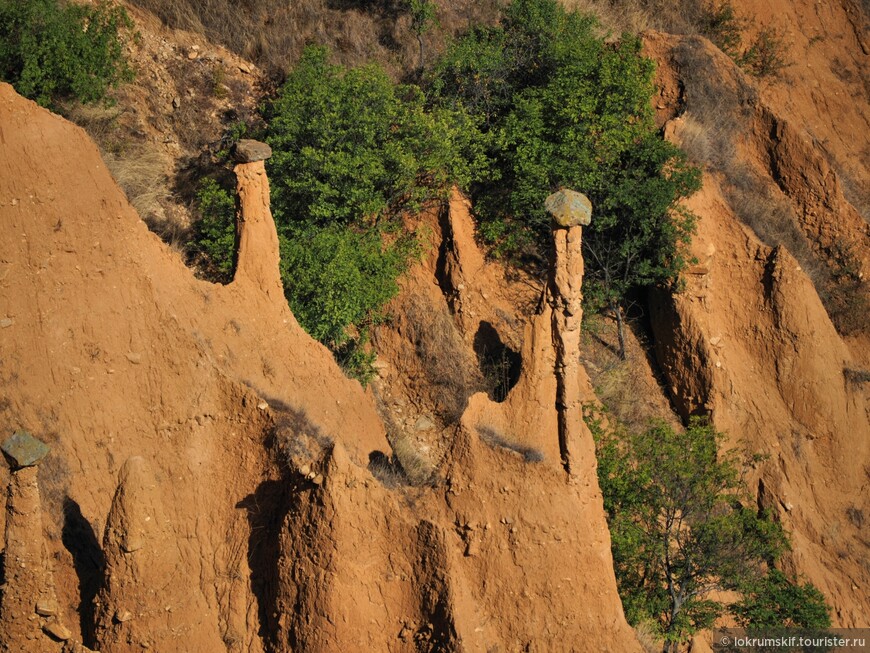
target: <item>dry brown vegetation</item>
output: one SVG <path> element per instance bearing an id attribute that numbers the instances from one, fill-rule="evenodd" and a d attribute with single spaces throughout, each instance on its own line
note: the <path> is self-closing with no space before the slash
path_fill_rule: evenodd
<path id="1" fill-rule="evenodd" d="M 97 144 L 106 165 L 132 205 L 149 228 L 170 244 L 179 248 L 185 237 L 184 229 L 171 213 L 172 202 L 170 194 L 168 173 L 171 169 L 171 165 L 162 150 L 149 142 L 137 142 L 117 124 L 123 110 L 116 106 L 74 104 L 65 109 L 70 120 L 83 127 Z"/>
<path id="2" fill-rule="evenodd" d="M 194 31 L 256 63 L 268 71 L 282 75 L 294 64 L 305 45 L 313 43 L 331 45 L 339 62 L 350 65 L 373 61 L 381 63 L 396 76 L 413 71 L 418 61 L 418 44 L 411 30 L 408 3 L 401 0 L 378 0 L 371 2 L 356 0 L 302 0 L 298 2 L 280 2 L 276 0 L 254 0 L 243 4 L 222 0 L 131 0 L 137 5 L 153 12 L 169 26 Z M 428 52 L 436 52 L 443 48 L 446 36 L 464 30 L 471 24 L 492 22 L 496 17 L 499 0 L 460 0 L 452 3 L 438 2 L 436 29 L 426 35 Z"/>
<path id="3" fill-rule="evenodd" d="M 520 455 L 526 463 L 532 463 L 543 462 L 544 456 L 540 450 L 523 444 L 514 438 L 505 434 L 491 426 L 487 425 L 480 425 L 477 429 L 481 440 L 493 448 L 499 448 L 507 450 Z"/>
<path id="4" fill-rule="evenodd" d="M 404 312 L 408 327 L 407 336 L 414 345 L 418 357 L 428 381 L 437 414 L 447 424 L 453 424 L 461 417 L 470 395 L 482 387 L 482 380 L 476 372 L 474 363 L 468 354 L 461 335 L 450 313 L 444 305 L 434 306 L 414 294 L 407 303 Z"/>
<path id="5" fill-rule="evenodd" d="M 646 430 L 651 420 L 674 421 L 674 414 L 664 399 L 666 394 L 652 375 L 641 373 L 646 368 L 651 368 L 650 362 L 644 359 L 650 350 L 649 344 L 637 335 L 639 331 L 634 323 L 627 331 L 626 359 L 620 359 L 617 353 L 616 330 L 613 320 L 597 315 L 584 316 L 584 331 L 582 362 L 589 376 L 598 399 L 609 414 L 628 428 L 637 431 Z"/>

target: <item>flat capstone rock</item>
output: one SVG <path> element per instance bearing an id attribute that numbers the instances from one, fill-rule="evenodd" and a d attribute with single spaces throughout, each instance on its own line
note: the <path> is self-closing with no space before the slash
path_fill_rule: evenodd
<path id="1" fill-rule="evenodd" d="M 18 469 L 32 466 L 37 464 L 50 452 L 50 447 L 44 443 L 24 431 L 15 433 L 0 445 L 0 449 L 5 455 L 13 468 Z"/>
<path id="2" fill-rule="evenodd" d="M 272 151 L 269 145 L 265 143 L 251 139 L 240 139 L 234 147 L 233 152 L 235 160 L 239 163 L 248 163 L 266 160 L 272 155 Z"/>
<path id="3" fill-rule="evenodd" d="M 567 228 L 580 225 L 587 226 L 591 223 L 592 211 L 592 205 L 590 201 L 584 194 L 568 189 L 561 189 L 546 198 L 544 206 L 558 226 Z"/>

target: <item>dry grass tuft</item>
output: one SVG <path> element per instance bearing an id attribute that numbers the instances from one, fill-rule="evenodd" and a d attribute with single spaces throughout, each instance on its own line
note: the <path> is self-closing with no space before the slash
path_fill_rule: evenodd
<path id="1" fill-rule="evenodd" d="M 167 162 L 163 154 L 146 146 L 134 146 L 121 153 L 103 152 L 103 158 L 112 175 L 142 219 L 154 230 L 167 220 L 164 205 L 169 198 L 166 172 Z"/>
<path id="2" fill-rule="evenodd" d="M 222 45 L 280 77 L 294 64 L 306 44 L 313 43 L 330 45 L 341 64 L 356 65 L 376 60 L 397 77 L 412 71 L 417 65 L 417 42 L 411 30 L 407 4 L 396 0 L 380 0 L 376 2 L 362 2 L 354 0 L 300 0 L 296 2 L 282 2 L 278 0 L 252 0 L 243 4 L 224 0 L 198 0 L 194 2 L 179 0 L 133 0 L 134 4 L 151 11 L 169 26 L 194 32 Z M 446 37 L 466 29 L 473 23 L 491 23 L 495 21 L 500 0 L 460 1 L 450 3 L 438 2 L 436 28 L 426 35 L 426 47 L 431 61 L 432 54 L 443 49 Z"/>
<path id="3" fill-rule="evenodd" d="M 589 376 L 598 399 L 610 415 L 631 430 L 640 431 L 647 428 L 651 420 L 673 421 L 675 416 L 664 398 L 666 393 L 653 376 L 640 373 L 649 363 L 644 348 L 649 348 L 649 343 L 637 335 L 634 326 L 627 330 L 626 360 L 620 359 L 617 353 L 616 328 L 613 319 L 592 315 L 584 316 L 583 363 Z"/>
<path id="4" fill-rule="evenodd" d="M 436 412 L 446 425 L 456 423 L 464 411 L 469 398 L 482 384 L 474 362 L 468 353 L 460 332 L 446 306 L 442 304 L 434 306 L 418 295 L 413 295 L 405 306 L 404 315 L 408 324 L 407 336 L 413 344 L 429 384 Z"/>
<path id="5" fill-rule="evenodd" d="M 133 143 L 119 126 L 118 121 L 124 111 L 117 106 L 85 105 L 75 103 L 64 107 L 64 113 L 68 119 L 82 127 L 99 147 L 103 160 L 113 177 L 141 218 L 153 232 L 176 250 L 182 251 L 187 238 L 187 231 L 178 219 L 171 216 L 169 212 L 172 202 L 169 177 L 170 163 L 164 154 L 153 145 L 145 143 Z"/>
<path id="6" fill-rule="evenodd" d="M 401 469 L 409 485 L 422 486 L 433 484 L 436 472 L 436 466 L 423 451 L 417 442 L 403 432 L 393 432 L 389 439 L 395 461 Z"/>
<path id="7" fill-rule="evenodd" d="M 657 625 L 652 622 L 645 621 L 637 624 L 634 628 L 637 638 L 643 649 L 646 653 L 659 653 L 662 648 L 662 641 Z"/>

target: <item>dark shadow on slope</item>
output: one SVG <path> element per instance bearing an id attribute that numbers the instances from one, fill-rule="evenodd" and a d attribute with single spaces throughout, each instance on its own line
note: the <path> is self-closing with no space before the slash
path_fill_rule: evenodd
<path id="1" fill-rule="evenodd" d="M 515 351 L 503 343 L 497 331 L 492 324 L 486 321 L 481 321 L 474 338 L 473 348 L 478 358 L 478 363 L 485 380 L 489 397 L 496 402 L 504 402 L 509 392 L 519 380 L 522 366 L 522 358 L 519 352 Z"/>
<path id="2" fill-rule="evenodd" d="M 67 495 L 63 502 L 63 524 L 61 538 L 64 546 L 72 556 L 74 567 L 78 578 L 80 602 L 78 608 L 83 643 L 90 648 L 95 648 L 95 598 L 104 582 L 105 559 L 101 546 L 91 525 L 82 513 L 79 504 Z"/>
<path id="3" fill-rule="evenodd" d="M 251 587 L 257 602 L 259 626 L 258 634 L 261 638 L 267 651 L 272 651 L 277 647 L 276 635 L 278 628 L 277 599 L 281 528 L 287 513 L 286 508 L 291 485 L 286 479 L 264 481 L 254 491 L 235 506 L 246 510 L 250 531 L 248 546 L 248 561 L 251 571 Z"/>

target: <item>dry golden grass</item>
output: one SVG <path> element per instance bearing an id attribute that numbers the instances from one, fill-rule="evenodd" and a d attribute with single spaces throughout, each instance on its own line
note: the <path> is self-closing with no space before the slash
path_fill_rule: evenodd
<path id="1" fill-rule="evenodd" d="M 407 336 L 414 345 L 418 357 L 429 384 L 436 411 L 445 424 L 455 423 L 461 417 L 470 395 L 481 387 L 481 380 L 452 316 L 444 304 L 435 305 L 414 294 L 405 305 L 404 312 L 408 327 Z"/>
<path id="2" fill-rule="evenodd" d="M 365 2 L 350 0 L 300 0 L 296 3 L 276 0 L 252 0 L 243 4 L 224 0 L 133 0 L 134 4 L 151 11 L 169 26 L 199 33 L 276 74 L 285 74 L 297 59 L 304 46 L 311 43 L 329 45 L 340 62 L 349 66 L 376 60 L 398 78 L 412 71 L 418 63 L 417 42 L 410 28 L 410 19 L 406 5 L 396 0 Z M 438 2 L 437 26 L 426 35 L 426 48 L 430 56 L 443 48 L 446 37 L 466 29 L 473 23 L 492 23 L 496 17 L 499 0 L 460 0 L 456 2 Z"/>
<path id="3" fill-rule="evenodd" d="M 634 627 L 637 638 L 642 647 L 646 653 L 659 653 L 662 648 L 662 640 L 658 634 L 658 630 L 655 624 L 648 622 L 641 622 Z"/>
<path id="4" fill-rule="evenodd" d="M 589 376 L 598 399 L 614 418 L 631 430 L 639 431 L 647 428 L 651 420 L 678 421 L 666 399 L 666 392 L 655 379 L 653 370 L 646 371 L 650 365 L 647 350 L 649 345 L 641 340 L 632 328 L 626 329 L 626 360 L 620 359 L 617 353 L 616 325 L 612 319 L 590 315 L 584 317 L 583 362 Z"/>
<path id="5" fill-rule="evenodd" d="M 104 162 L 115 180 L 145 223 L 167 243 L 179 250 L 185 237 L 185 228 L 168 214 L 167 209 L 171 204 L 168 173 L 171 166 L 165 155 L 153 145 L 130 142 L 129 137 L 118 126 L 118 120 L 123 110 L 118 106 L 109 106 L 98 104 L 84 105 L 75 103 L 64 107 L 64 113 L 68 119 L 82 127 L 99 147 Z"/>
<path id="6" fill-rule="evenodd" d="M 394 456 L 410 485 L 417 486 L 429 485 L 433 482 L 437 466 L 425 455 L 417 442 L 403 432 L 394 432 L 389 434 Z"/>

